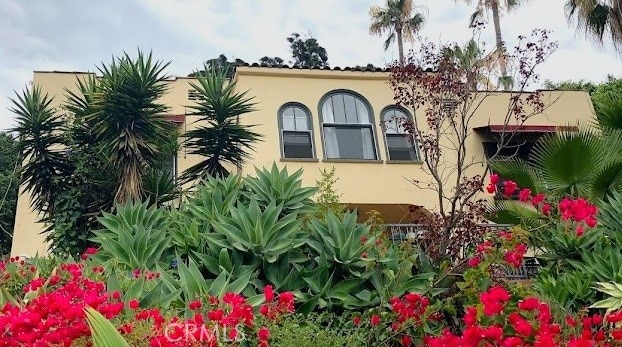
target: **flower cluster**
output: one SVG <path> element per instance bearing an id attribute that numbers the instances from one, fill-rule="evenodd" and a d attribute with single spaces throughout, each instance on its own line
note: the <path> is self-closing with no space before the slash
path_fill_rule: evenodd
<path id="1" fill-rule="evenodd" d="M 289 292 L 284 292 L 278 295 L 278 298 L 275 302 L 275 295 L 272 286 L 266 285 L 264 288 L 264 293 L 265 303 L 260 307 L 260 311 L 261 315 L 270 319 L 276 319 L 284 314 L 294 312 L 294 297 L 293 293 Z"/>
<path id="2" fill-rule="evenodd" d="M 574 223 L 574 229 L 577 236 L 583 236 L 586 226 L 592 228 L 596 226 L 597 222 L 595 217 L 597 213 L 597 207 L 586 200 L 582 198 L 575 198 L 564 197 L 557 206 L 560 220 Z M 503 181 L 503 189 L 502 194 L 506 197 L 511 198 L 518 190 L 518 200 L 525 203 L 529 203 L 541 212 L 544 216 L 550 216 L 552 208 L 551 204 L 547 202 L 544 193 L 539 193 L 534 196 L 529 188 L 519 189 L 518 184 L 509 180 Z M 496 174 L 490 174 L 490 182 L 486 189 L 490 194 L 497 192 L 500 177 Z"/>
<path id="3" fill-rule="evenodd" d="M 610 315 L 606 323 L 600 315 L 580 319 L 566 318 L 566 326 L 553 322 L 550 306 L 534 297 L 529 297 L 516 301 L 505 288 L 496 285 L 480 295 L 480 304 L 467 307 L 463 320 L 465 328 L 461 335 L 454 335 L 449 329 L 444 329 L 442 336 L 429 336 L 425 338 L 425 345 L 431 347 L 451 346 L 460 347 L 494 346 L 513 347 L 525 346 L 542 347 L 557 347 L 610 346 L 614 343 L 622 342 L 622 329 L 607 330 L 607 324 L 614 324 L 622 320 L 622 313 L 618 312 Z M 575 321 L 583 322 L 580 326 Z"/>

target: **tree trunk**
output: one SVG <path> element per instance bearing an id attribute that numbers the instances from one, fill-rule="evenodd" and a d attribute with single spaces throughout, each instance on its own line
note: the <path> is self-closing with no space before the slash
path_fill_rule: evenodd
<path id="1" fill-rule="evenodd" d="M 491 3 L 491 9 L 492 13 L 495 32 L 496 44 L 497 53 L 499 54 L 499 63 L 502 83 L 503 87 L 506 91 L 510 89 L 510 84 L 508 79 L 505 55 L 505 50 L 502 38 L 501 30 L 500 25 L 500 20 L 499 5 L 498 0 L 492 0 Z"/>
<path id="2" fill-rule="evenodd" d="M 402 32 L 402 28 L 399 24 L 396 27 L 396 33 L 398 46 L 398 50 L 400 66 L 404 67 L 404 54 L 403 49 Z"/>

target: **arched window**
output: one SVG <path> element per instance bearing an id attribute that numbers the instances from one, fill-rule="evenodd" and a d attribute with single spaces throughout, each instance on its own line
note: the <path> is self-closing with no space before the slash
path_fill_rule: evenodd
<path id="1" fill-rule="evenodd" d="M 281 134 L 281 153 L 283 158 L 314 158 L 313 138 L 310 113 L 306 107 L 301 104 L 295 103 L 289 103 L 282 106 L 279 111 L 279 123 Z"/>
<path id="2" fill-rule="evenodd" d="M 389 106 L 383 110 L 382 114 L 387 152 L 387 159 L 390 160 L 413 161 L 420 161 L 417 148 L 413 140 L 413 136 L 405 129 L 404 125 L 412 120 L 408 113 L 402 108 L 395 106 Z"/>
<path id="3" fill-rule="evenodd" d="M 374 138 L 373 117 L 368 103 L 361 97 L 351 92 L 332 92 L 326 96 L 321 100 L 320 105 L 325 155 L 326 159 L 352 159 L 373 160 L 377 159 L 376 148 Z"/>

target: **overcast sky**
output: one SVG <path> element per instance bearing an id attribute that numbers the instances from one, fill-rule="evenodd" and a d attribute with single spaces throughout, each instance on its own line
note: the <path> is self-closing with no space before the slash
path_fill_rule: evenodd
<path id="1" fill-rule="evenodd" d="M 103 61 L 108 62 L 111 56 L 127 52 L 134 53 L 138 47 L 144 50 L 152 49 L 157 58 L 172 61 L 168 72 L 173 75 L 186 75 L 201 66 L 203 61 L 223 53 L 229 57 L 254 62 L 263 56 L 279 56 L 289 61 L 289 51 L 285 38 L 292 32 L 311 34 L 327 49 L 330 66 L 351 66 L 371 63 L 381 67 L 398 57 L 394 46 L 383 52 L 383 38 L 369 36 L 369 6 L 385 4 L 385 0 L 117 0 L 95 1 L 67 0 L 0 0 L 0 118 L 0 130 L 13 125 L 9 99 L 14 91 L 23 89 L 32 78 L 32 70 L 92 71 Z M 502 32 L 509 48 L 518 34 L 528 34 L 534 27 L 554 30 L 553 38 L 560 42 L 560 48 L 540 70 L 543 79 L 559 80 L 578 79 L 601 81 L 609 74 L 622 76 L 622 59 L 609 48 L 597 48 L 579 35 L 567 24 L 564 12 L 564 0 L 533 0 L 525 6 L 502 17 Z M 471 35 L 467 21 L 474 7 L 452 0 L 416 0 L 426 15 L 427 21 L 421 35 L 435 42 L 465 42 Z M 492 47 L 493 27 L 488 26 L 484 38 Z"/>

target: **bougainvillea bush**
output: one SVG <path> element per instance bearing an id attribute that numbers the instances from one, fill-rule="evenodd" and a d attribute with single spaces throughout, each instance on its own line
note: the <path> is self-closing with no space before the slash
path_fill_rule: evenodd
<path id="1" fill-rule="evenodd" d="M 509 181 L 500 186 L 494 174 L 488 192 L 518 197 L 518 201 L 541 215 L 541 223 L 535 228 L 529 223 L 490 233 L 470 254 L 457 289 L 442 295 L 430 296 L 423 293 L 409 292 L 354 309 L 327 305 L 309 312 L 308 304 L 298 301 L 296 292 L 275 290 L 276 286 L 263 284 L 259 295 L 245 290 L 250 279 L 242 277 L 236 278 L 226 273 L 213 279 L 204 279 L 192 259 L 177 258 L 172 270 L 138 268 L 128 271 L 125 265 L 117 266 L 112 258 L 103 265 L 99 262 L 98 249 L 90 248 L 77 260 L 12 258 L 0 264 L 0 346 L 103 346 L 93 344 L 93 331 L 85 310 L 90 307 L 107 319 L 129 346 L 291 346 L 302 347 L 322 341 L 325 345 L 344 346 L 529 346 L 540 347 L 563 346 L 622 346 L 622 310 L 594 308 L 593 301 L 564 305 L 537 286 L 539 280 L 521 283 L 504 279 L 505 268 L 520 268 L 529 249 L 542 239 L 533 235 L 539 232 L 560 235 L 569 240 L 587 240 L 612 221 L 599 220 L 598 208 L 586 200 L 565 198 L 557 202 L 550 201 L 542 194 L 533 194 Z M 361 287 L 349 286 L 347 292 L 332 295 L 360 295 Z M 317 340 L 300 338 L 299 334 L 316 334 Z M 545 276 L 557 276 L 556 272 L 544 268 Z M 341 228 L 332 232 L 348 233 L 347 229 Z M 362 260 L 370 255 L 360 254 Z M 371 281 L 382 281 L 381 276 Z"/>

